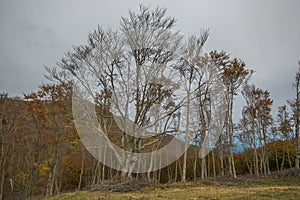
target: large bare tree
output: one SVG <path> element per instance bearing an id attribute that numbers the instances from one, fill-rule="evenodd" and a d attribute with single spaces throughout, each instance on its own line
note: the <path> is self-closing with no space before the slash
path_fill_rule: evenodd
<path id="1" fill-rule="evenodd" d="M 207 32 L 203 33 L 199 38 L 193 37 L 184 42 L 184 36 L 177 31 L 172 30 L 175 24 L 175 19 L 166 15 L 166 9 L 159 8 L 152 10 L 140 5 L 140 13 L 129 12 L 129 17 L 122 17 L 119 31 L 105 30 L 100 27 L 89 35 L 88 40 L 89 44 L 76 47 L 61 60 L 57 67 L 52 69 L 46 68 L 49 72 L 48 78 L 61 82 L 73 82 L 74 86 L 81 85 L 81 94 L 85 93 L 90 99 L 92 104 L 96 104 L 99 109 L 97 117 L 101 126 L 97 129 L 102 133 L 103 141 L 108 141 L 111 133 L 116 131 L 109 131 L 107 124 L 116 125 L 120 128 L 120 140 L 115 142 L 127 152 L 115 149 L 113 143 L 106 144 L 112 149 L 111 153 L 123 172 L 122 177 L 130 177 L 133 169 L 149 165 L 148 172 L 156 168 L 152 165 L 158 162 L 151 157 L 141 166 L 137 163 L 135 156 L 151 146 L 153 151 L 159 149 L 161 139 L 168 133 L 173 134 L 177 132 L 173 125 L 181 107 L 189 101 L 191 90 L 187 90 L 186 96 L 181 90 L 182 82 L 179 67 L 188 63 L 187 67 L 199 57 L 199 53 L 207 38 Z M 193 72 L 191 76 L 187 77 L 185 87 L 192 83 Z M 81 117 L 92 118 L 84 109 Z M 190 132 L 187 124 L 185 132 Z M 96 151 L 94 157 L 98 157 Z M 188 144 L 184 144 L 186 149 Z"/>

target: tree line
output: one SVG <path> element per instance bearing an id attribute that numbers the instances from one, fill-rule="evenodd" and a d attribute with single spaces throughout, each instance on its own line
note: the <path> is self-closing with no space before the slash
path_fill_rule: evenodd
<path id="1" fill-rule="evenodd" d="M 251 174 L 258 177 L 289 168 L 299 168 L 300 147 L 299 128 L 300 102 L 299 98 L 300 74 L 300 65 L 293 82 L 295 96 L 288 99 L 286 105 L 279 106 L 276 117 L 271 115 L 273 101 L 268 90 L 261 89 L 250 83 L 251 77 L 254 73 L 241 59 L 232 57 L 224 51 L 212 51 L 205 54 L 203 47 L 209 36 L 209 30 L 202 30 L 199 36 L 186 37 L 178 31 L 174 31 L 176 20 L 166 15 L 166 9 L 159 8 L 152 10 L 141 5 L 139 13 L 129 12 L 129 17 L 121 17 L 119 31 L 105 30 L 100 27 L 88 35 L 88 44 L 75 47 L 62 58 L 54 68 L 46 68 L 46 77 L 54 83 L 41 85 L 38 91 L 18 97 L 11 97 L 4 93 L 0 95 L 0 199 L 9 198 L 30 198 L 35 195 L 51 196 L 67 190 L 79 190 L 104 181 L 129 179 L 158 182 L 171 182 L 204 179 L 209 177 L 228 176 L 235 178 L 240 174 Z M 126 157 L 119 151 L 109 148 L 104 151 L 86 149 L 80 138 L 90 133 L 82 131 L 78 133 L 75 127 L 72 109 L 74 90 L 80 84 L 81 94 L 90 96 L 95 107 L 97 120 L 103 138 L 108 138 L 112 143 L 127 151 Z M 135 153 L 141 153 L 157 151 L 168 145 L 172 141 L 186 149 L 179 159 L 174 159 L 170 165 L 163 166 L 165 159 L 158 161 L 151 157 L 143 167 L 132 159 Z M 245 101 L 240 120 L 234 124 L 233 117 L 234 100 L 237 95 L 242 95 Z M 108 166 L 98 160 L 97 155 L 108 162 L 116 162 L 120 170 Z M 83 109 L 79 114 L 83 117 L 91 117 L 88 110 Z M 176 158 L 176 147 L 169 155 L 166 159 Z M 242 146 L 242 152 L 234 152 L 235 146 Z M 136 173 L 133 169 L 147 169 L 142 173 Z M 149 136 L 145 138 L 138 137 L 137 133 Z M 131 126 L 125 126 L 129 117 Z"/>

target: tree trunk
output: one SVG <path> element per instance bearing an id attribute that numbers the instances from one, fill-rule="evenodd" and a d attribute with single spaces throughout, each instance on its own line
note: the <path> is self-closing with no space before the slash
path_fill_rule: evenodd
<path id="1" fill-rule="evenodd" d="M 283 154 L 282 159 L 281 166 L 280 170 L 282 171 L 284 166 L 285 160 L 285 156 L 284 147 L 282 147 L 282 156 Z"/>
<path id="2" fill-rule="evenodd" d="M 193 169 L 194 179 L 195 182 L 197 179 L 197 165 L 198 155 L 196 150 L 196 152 L 195 155 L 196 153 L 194 163 Z"/>
<path id="3" fill-rule="evenodd" d="M 221 148 L 222 144 L 220 144 L 219 148 L 219 152 L 220 156 L 219 154 L 220 164 L 220 173 L 223 177 L 225 175 L 224 170 L 224 157 L 223 150 L 222 146 Z"/>
<path id="4" fill-rule="evenodd" d="M 236 174 L 234 158 L 233 153 L 233 135 L 234 125 L 232 119 L 233 100 L 233 94 L 231 94 L 229 106 L 228 122 L 229 136 L 229 152 L 230 162 L 229 164 L 232 171 L 233 178 L 237 178 Z M 231 171 L 230 172 L 231 174 Z"/>
<path id="5" fill-rule="evenodd" d="M 292 168 L 292 165 L 289 151 L 288 142 L 286 145 L 287 151 L 287 155 L 289 163 L 289 167 Z"/>
<path id="6" fill-rule="evenodd" d="M 206 169 L 207 173 L 207 177 L 210 177 L 211 176 L 210 167 L 210 154 L 208 154 L 207 157 L 207 163 L 206 167 L 207 171 Z"/>
<path id="7" fill-rule="evenodd" d="M 184 152 L 183 162 L 182 171 L 182 175 L 181 182 L 185 182 L 186 180 L 186 171 L 187 157 L 187 151 Z"/>
<path id="8" fill-rule="evenodd" d="M 251 121 L 251 128 L 253 139 L 254 154 L 255 160 L 255 173 L 258 178 L 259 176 L 259 168 L 258 161 L 259 163 L 258 158 L 257 147 L 255 132 L 255 125 L 253 119 Z"/>
<path id="9" fill-rule="evenodd" d="M 81 170 L 80 174 L 79 181 L 77 189 L 79 191 L 81 188 L 82 180 L 84 169 L 84 149 L 83 148 L 85 147 L 82 147 L 81 154 L 82 152 L 81 163 Z"/>
<path id="10" fill-rule="evenodd" d="M 212 151 L 212 157 L 213 171 L 213 175 L 215 179 L 216 176 L 216 168 L 215 161 L 214 148 Z"/>
<path id="11" fill-rule="evenodd" d="M 45 196 L 48 197 L 53 195 L 53 188 L 55 177 L 55 173 L 56 163 L 49 165 L 49 169 L 48 180 L 46 188 L 46 192 Z"/>
<path id="12" fill-rule="evenodd" d="M 178 168 L 178 162 L 180 161 L 176 160 L 175 163 L 175 169 L 174 182 L 176 183 L 177 182 Z"/>
<path id="13" fill-rule="evenodd" d="M 205 158 L 201 158 L 201 179 L 203 180 L 207 178 L 207 173 L 206 162 L 206 158 L 204 157 Z"/>
<path id="14" fill-rule="evenodd" d="M 186 181 L 186 174 L 187 156 L 188 150 L 187 148 L 189 144 L 189 137 L 190 119 L 190 98 L 191 84 L 188 85 L 187 97 L 187 101 L 186 110 L 187 108 L 186 115 L 186 121 L 185 138 L 185 149 L 186 151 L 184 152 L 183 161 L 182 177 L 181 181 L 184 182 Z"/>
<path id="15" fill-rule="evenodd" d="M 246 161 L 249 174 L 252 175 L 253 171 L 252 170 L 253 166 L 252 168 L 252 163 L 250 159 L 250 162 L 247 154 L 246 156 Z"/>
<path id="16" fill-rule="evenodd" d="M 259 163 L 258 159 L 258 156 L 256 147 L 256 143 L 254 146 L 254 150 L 255 162 L 255 171 L 257 178 L 259 175 L 259 168 L 258 161 Z"/>
<path id="17" fill-rule="evenodd" d="M 277 148 L 275 145 L 274 149 L 275 147 L 275 156 L 277 171 L 279 172 L 280 171 L 279 167 L 279 163 L 278 156 Z"/>

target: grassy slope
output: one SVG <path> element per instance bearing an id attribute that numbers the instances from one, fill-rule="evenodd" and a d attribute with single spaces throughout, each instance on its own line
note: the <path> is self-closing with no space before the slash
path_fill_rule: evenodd
<path id="1" fill-rule="evenodd" d="M 145 188 L 142 192 L 120 193 L 114 193 L 92 192 L 84 191 L 64 194 L 54 197 L 46 199 L 48 200 L 58 200 L 67 199 L 82 200 L 80 199 L 95 200 L 104 199 L 110 200 L 121 199 L 119 200 L 134 199 L 150 199 L 148 200 L 157 199 L 300 199 L 300 177 L 297 178 L 267 178 L 254 180 L 216 181 L 212 180 L 206 181 L 184 183 L 180 183 L 169 185 L 163 185 L 153 188 Z"/>

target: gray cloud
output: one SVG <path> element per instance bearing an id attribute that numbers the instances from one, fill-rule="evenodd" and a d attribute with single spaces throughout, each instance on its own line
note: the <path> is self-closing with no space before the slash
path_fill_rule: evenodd
<path id="1" fill-rule="evenodd" d="M 160 1 L 156 0 L 137 1 L 133 0 L 121 1 L 113 0 L 109 1 L 93 0 L 80 1 L 74 0 L 57 0 L 49 1 L 29 0 L 25 1 L 9 0 L 1 0 L 0 5 L 0 65 L 1 69 L 0 78 L 0 91 L 6 91 L 14 95 L 20 95 L 24 92 L 28 92 L 37 89 L 37 85 L 46 80 L 42 77 L 44 72 L 43 65 L 53 66 L 73 45 L 86 43 L 87 34 L 100 24 L 104 27 L 118 28 L 120 16 L 127 16 L 128 10 L 137 10 L 139 1 L 153 7 L 159 6 L 168 8 L 168 14 L 178 19 L 177 28 L 187 34 L 198 34 L 201 28 L 210 28 L 211 34 L 206 46 L 206 50 L 225 50 L 235 57 L 241 58 L 247 63 L 248 67 L 256 71 L 251 81 L 259 87 L 270 90 L 274 101 L 274 108 L 282 104 L 293 95 L 292 82 L 297 69 L 297 62 L 300 58 L 300 14 L 299 10 L 300 1 L 296 0 L 285 1 L 257 0 L 248 1 L 232 0 L 223 1 L 211 0 L 191 0 L 187 1 L 171 0 Z M 242 105 L 243 101 L 238 99 L 237 104 Z"/>
<path id="2" fill-rule="evenodd" d="M 32 46 L 37 47 L 39 46 L 47 48 L 54 48 L 55 46 L 55 36 L 53 30 L 52 30 L 48 27 L 39 28 L 39 27 L 31 25 L 33 26 L 30 26 L 35 28 L 36 29 L 31 29 L 28 31 L 34 39 L 30 40 L 31 39 L 26 40 L 25 45 L 26 47 L 30 47 Z"/>

